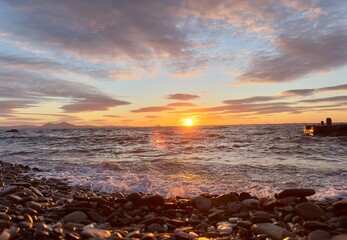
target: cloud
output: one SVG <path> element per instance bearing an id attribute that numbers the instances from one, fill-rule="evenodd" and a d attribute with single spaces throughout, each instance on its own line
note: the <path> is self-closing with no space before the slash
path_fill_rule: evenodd
<path id="1" fill-rule="evenodd" d="M 172 110 L 176 110 L 175 109 L 170 107 L 164 106 L 155 106 L 151 107 L 146 107 L 135 110 L 130 111 L 136 113 L 149 112 L 160 112 Z"/>
<path id="2" fill-rule="evenodd" d="M 153 119 L 162 118 L 160 116 L 150 115 L 144 117 L 147 117 L 145 118 Z"/>
<path id="3" fill-rule="evenodd" d="M 177 94 L 173 94 L 167 95 L 167 99 L 176 100 L 183 100 L 181 101 L 193 100 L 199 98 L 199 96 L 190 94 L 183 94 L 179 93 Z"/>
<path id="4" fill-rule="evenodd" d="M 122 116 L 111 114 L 105 114 L 107 115 L 103 115 L 103 117 L 112 118 L 124 118 Z"/>
<path id="5" fill-rule="evenodd" d="M 14 113 L 14 110 L 20 108 L 26 108 L 35 106 L 35 103 L 37 103 L 33 101 L 21 100 L 0 100 L 0 112 L 1 114 L 5 114 Z"/>
<path id="6" fill-rule="evenodd" d="M 298 101 L 300 102 L 305 103 L 312 103 L 329 102 L 346 102 L 347 104 L 347 96 L 336 96 L 334 97 L 320 98 L 305 100 Z"/>
<path id="7" fill-rule="evenodd" d="M 304 19 L 296 19 L 283 22 L 280 26 L 282 30 L 276 38 L 274 42 L 275 49 L 271 52 L 266 53 L 258 53 L 252 60 L 248 69 L 236 79 L 243 83 L 278 83 L 296 80 L 309 75 L 330 71 L 343 66 L 347 64 L 347 36 L 346 17 L 344 17 L 347 8 L 335 6 L 326 6 L 328 14 L 320 17 L 315 21 L 308 21 Z"/>
<path id="8" fill-rule="evenodd" d="M 197 106 L 193 103 L 185 102 L 178 102 L 176 103 L 171 103 L 166 105 L 166 106 L 171 107 L 182 107 Z"/>
<path id="9" fill-rule="evenodd" d="M 38 76 L 14 72 L 1 72 L 0 80 L 0 95 L 2 98 L 15 99 L 27 99 L 38 104 L 45 101 L 56 100 L 70 100 L 71 102 L 60 107 L 66 112 L 100 111 L 113 107 L 130 104 L 129 102 L 118 100 L 110 97 L 104 94 L 94 87 L 85 84 L 59 79 L 45 79 Z M 7 106 L 13 106 L 10 108 L 18 108 L 17 106 L 9 103 Z M 29 106 L 24 104 L 23 106 Z"/>
<path id="10" fill-rule="evenodd" d="M 297 89 L 285 91 L 280 93 L 279 95 L 285 97 L 296 97 L 298 96 L 303 97 L 307 96 L 312 95 L 315 93 L 333 91 L 347 91 L 347 84 L 343 84 L 335 86 L 327 87 L 312 89 Z"/>
<path id="11" fill-rule="evenodd" d="M 241 99 L 228 100 L 224 100 L 223 103 L 228 104 L 244 104 L 249 103 L 266 102 L 276 100 L 277 100 L 281 97 L 277 97 L 259 96 L 255 96 L 257 97 L 253 97 Z"/>

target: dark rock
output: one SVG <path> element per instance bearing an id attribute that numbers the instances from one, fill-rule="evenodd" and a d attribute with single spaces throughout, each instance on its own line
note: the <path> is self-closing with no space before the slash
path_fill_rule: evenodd
<path id="1" fill-rule="evenodd" d="M 31 208 L 23 208 L 22 212 L 23 210 L 23 213 L 26 213 L 30 215 L 36 215 L 39 213 L 37 211 Z"/>
<path id="2" fill-rule="evenodd" d="M 311 230 L 316 230 L 318 229 L 323 230 L 330 231 L 333 229 L 330 226 L 324 223 L 323 223 L 316 221 L 305 221 L 303 224 L 304 228 Z"/>
<path id="3" fill-rule="evenodd" d="M 219 206 L 227 205 L 227 203 L 232 201 L 233 199 L 232 195 L 228 194 L 222 194 L 224 195 L 220 195 L 216 197 L 212 198 L 213 205 L 218 207 Z"/>
<path id="4" fill-rule="evenodd" d="M 33 201 L 30 201 L 26 203 L 26 206 L 29 208 L 31 208 L 37 211 L 42 211 L 43 209 L 41 204 L 37 202 Z"/>
<path id="5" fill-rule="evenodd" d="M 74 232 L 75 233 L 69 232 L 65 235 L 66 240 L 78 240 L 80 239 L 80 235 L 79 234 Z"/>
<path id="6" fill-rule="evenodd" d="M 314 231 L 309 234 L 307 239 L 310 240 L 329 240 L 330 238 L 330 234 L 328 232 L 320 230 L 315 230 L 317 231 Z"/>
<path id="7" fill-rule="evenodd" d="M 74 211 L 76 212 L 73 212 L 67 215 L 62 219 L 64 223 L 80 223 L 88 218 L 86 214 L 84 212 L 78 211 Z"/>
<path id="8" fill-rule="evenodd" d="M 156 195 L 152 196 L 148 196 L 140 199 L 139 204 L 143 205 L 152 206 L 160 206 L 164 205 L 165 201 L 163 197 L 159 195 Z"/>
<path id="9" fill-rule="evenodd" d="M 33 223 L 31 222 L 25 221 L 20 222 L 18 223 L 18 227 L 23 228 L 21 229 L 29 230 L 33 227 Z"/>
<path id="10" fill-rule="evenodd" d="M 152 233 L 146 233 L 148 234 L 144 234 L 141 238 L 141 240 L 155 240 L 158 238 Z"/>
<path id="11" fill-rule="evenodd" d="M 17 182 L 12 183 L 9 185 L 14 186 L 20 186 L 28 188 L 32 185 L 31 184 L 27 182 L 19 181 Z"/>
<path id="12" fill-rule="evenodd" d="M 230 202 L 229 204 L 228 202 L 227 209 L 226 207 L 228 213 L 232 213 L 230 214 L 234 213 L 239 212 L 241 208 L 241 204 L 238 202 Z"/>
<path id="13" fill-rule="evenodd" d="M 239 200 L 242 201 L 247 199 L 251 199 L 252 197 L 249 193 L 245 192 L 242 192 L 239 196 Z"/>
<path id="14" fill-rule="evenodd" d="M 163 224 L 165 223 L 165 221 L 163 217 L 155 217 L 151 218 L 145 219 L 139 222 L 141 224 L 143 224 L 147 226 L 154 223 Z"/>
<path id="15" fill-rule="evenodd" d="M 286 189 L 279 193 L 280 194 L 275 195 L 276 198 L 280 199 L 288 197 L 305 197 L 310 196 L 315 194 L 315 190 L 313 189 Z"/>
<path id="16" fill-rule="evenodd" d="M 340 215 L 345 214 L 347 214 L 347 199 L 342 200 L 338 201 L 333 204 L 333 207 L 335 211 L 336 212 Z"/>
<path id="17" fill-rule="evenodd" d="M 259 200 L 257 199 L 249 198 L 247 199 L 246 199 L 241 202 L 243 206 L 250 208 L 258 207 L 259 205 Z"/>
<path id="18" fill-rule="evenodd" d="M 141 201 L 142 195 L 140 193 L 136 192 L 135 193 L 131 193 L 126 196 L 126 198 L 127 200 L 132 202 L 135 203 L 137 203 L 140 199 Z"/>
<path id="19" fill-rule="evenodd" d="M 11 235 L 8 229 L 4 229 L 4 231 L 3 229 L 0 235 L 0 240 L 6 240 L 10 239 Z"/>
<path id="20" fill-rule="evenodd" d="M 18 187 L 16 186 L 5 186 L 2 190 L 0 194 L 0 196 L 4 196 L 10 194 L 11 194 L 17 191 Z"/>
<path id="21" fill-rule="evenodd" d="M 7 199 L 10 201 L 17 202 L 21 202 L 22 200 L 22 198 L 18 196 L 13 194 L 9 194 L 8 196 L 7 194 Z"/>
<path id="22" fill-rule="evenodd" d="M 247 221 L 237 221 L 237 226 L 245 229 L 249 229 L 251 227 L 252 223 L 253 222 Z"/>
<path id="23" fill-rule="evenodd" d="M 0 220 L 0 228 L 4 228 L 2 229 L 6 228 L 10 228 L 11 224 L 11 222 L 10 221 Z"/>
<path id="24" fill-rule="evenodd" d="M 193 200 L 197 209 L 201 211 L 208 211 L 212 206 L 212 200 L 206 197 L 200 196 L 196 197 Z"/>
<path id="25" fill-rule="evenodd" d="M 161 232 L 163 228 L 162 228 L 161 224 L 157 223 L 154 223 L 150 224 L 148 227 L 147 225 L 147 230 L 150 232 Z"/>
<path id="26" fill-rule="evenodd" d="M 111 232 L 107 230 L 95 228 L 86 228 L 81 232 L 81 236 L 85 238 L 92 238 L 101 239 L 105 239 L 111 236 Z"/>
<path id="27" fill-rule="evenodd" d="M 251 226 L 252 231 L 258 234 L 265 234 L 274 240 L 281 240 L 287 237 L 295 239 L 299 238 L 298 237 L 297 235 L 279 226 L 275 225 L 271 223 L 258 223 L 260 224 L 255 224 Z"/>
<path id="28" fill-rule="evenodd" d="M 88 211 L 87 214 L 91 220 L 96 222 L 99 223 L 105 222 L 106 218 L 100 215 L 100 214 L 95 211 Z"/>
<path id="29" fill-rule="evenodd" d="M 295 206 L 295 211 L 298 215 L 302 217 L 306 220 L 314 220 L 318 218 L 323 215 L 324 215 L 324 211 L 316 204 L 312 202 L 303 202 L 305 203 L 301 203 Z"/>

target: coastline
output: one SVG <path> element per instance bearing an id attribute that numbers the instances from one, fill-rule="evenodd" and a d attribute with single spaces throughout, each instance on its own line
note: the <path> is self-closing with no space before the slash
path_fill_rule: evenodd
<path id="1" fill-rule="evenodd" d="M 266 198 L 258 198 L 247 193 L 227 193 L 220 195 L 205 194 L 191 198 L 165 198 L 159 195 L 149 195 L 137 192 L 128 194 L 120 193 L 108 194 L 70 187 L 65 183 L 56 179 L 44 179 L 39 180 L 31 177 L 32 172 L 40 170 L 29 166 L 17 165 L 0 161 L 1 172 L 0 177 L 0 239 L 19 239 L 23 236 L 27 239 L 117 239 L 126 238 L 149 239 L 186 239 L 209 238 L 236 239 L 284 239 L 331 239 L 338 240 L 347 238 L 347 200 L 310 200 L 315 193 L 313 189 L 299 189 L 285 190 L 272 197 Z"/>

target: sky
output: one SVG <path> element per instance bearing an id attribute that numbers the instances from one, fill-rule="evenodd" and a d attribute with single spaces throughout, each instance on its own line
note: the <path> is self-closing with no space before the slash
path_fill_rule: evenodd
<path id="1" fill-rule="evenodd" d="M 0 125 L 5 126 L 28 124 L 40 125 L 49 122 L 57 123 L 63 121 L 79 125 L 89 124 L 99 126 L 182 126 L 189 120 L 192 125 L 215 125 L 319 122 L 330 116 L 334 122 L 347 122 L 347 2 L 343 0 L 261 0 L 227 0 L 223 1 L 207 0 L 41 0 L 2 0 L 0 4 Z"/>

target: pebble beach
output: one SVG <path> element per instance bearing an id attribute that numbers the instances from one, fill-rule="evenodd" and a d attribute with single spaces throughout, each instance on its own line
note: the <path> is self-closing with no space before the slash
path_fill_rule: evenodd
<path id="1" fill-rule="evenodd" d="M 347 199 L 327 200 L 314 200 L 315 189 L 284 189 L 271 197 L 259 198 L 246 192 L 228 192 L 218 195 L 206 193 L 190 198 L 177 196 L 172 198 L 139 192 L 125 193 L 104 193 L 72 187 L 58 179 L 50 178 L 34 179 L 34 173 L 40 171 L 38 167 L 0 162 L 0 240 L 17 239 L 190 239 L 269 239 L 278 240 L 282 239 L 337 240 L 347 239 Z"/>

